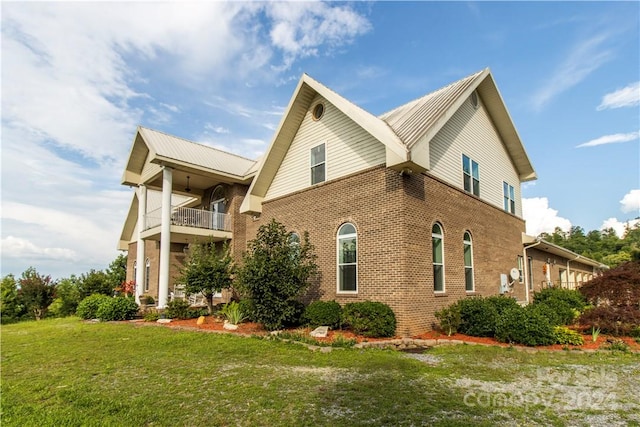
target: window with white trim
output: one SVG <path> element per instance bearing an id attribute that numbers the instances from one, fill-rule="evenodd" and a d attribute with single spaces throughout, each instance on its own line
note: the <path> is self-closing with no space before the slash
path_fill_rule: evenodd
<path id="1" fill-rule="evenodd" d="M 510 185 L 506 182 L 503 182 L 504 207 L 504 210 L 513 214 L 515 214 L 515 196 L 514 187 Z"/>
<path id="2" fill-rule="evenodd" d="M 314 147 L 310 149 L 310 161 L 311 181 L 311 185 L 312 185 L 326 181 L 326 160 L 325 145 L 324 143 Z"/>
<path id="3" fill-rule="evenodd" d="M 444 292 L 444 261 L 443 238 L 442 226 L 438 223 L 435 223 L 432 228 L 432 255 L 433 269 L 434 291 L 437 292 Z"/>
<path id="4" fill-rule="evenodd" d="M 520 255 L 518 255 L 517 258 L 517 266 L 519 273 L 519 278 L 518 280 L 522 282 L 524 279 L 524 257 Z"/>
<path id="5" fill-rule="evenodd" d="M 346 292 L 357 293 L 357 234 L 355 226 L 350 223 L 345 223 L 338 229 L 337 244 L 338 286 L 338 292 Z"/>
<path id="6" fill-rule="evenodd" d="M 463 178 L 463 186 L 465 191 L 473 194 L 479 197 L 480 196 L 479 181 L 479 164 L 467 156 L 463 154 L 462 156 Z"/>
<path id="7" fill-rule="evenodd" d="M 464 251 L 465 280 L 465 290 L 468 292 L 474 292 L 473 256 L 472 239 L 469 232 L 465 232 L 463 237 Z"/>
<path id="8" fill-rule="evenodd" d="M 150 279 L 150 265 L 151 267 L 150 259 L 148 258 L 146 259 L 145 270 L 145 292 L 148 291 L 149 291 Z"/>
<path id="9" fill-rule="evenodd" d="M 137 259 L 133 264 L 133 280 L 136 281 L 137 279 Z"/>

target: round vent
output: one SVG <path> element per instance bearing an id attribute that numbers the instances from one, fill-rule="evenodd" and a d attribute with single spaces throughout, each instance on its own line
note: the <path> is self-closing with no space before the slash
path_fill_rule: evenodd
<path id="1" fill-rule="evenodd" d="M 321 103 L 317 103 L 313 108 L 312 112 L 312 116 L 314 120 L 320 120 L 324 113 L 324 105 Z"/>
<path id="2" fill-rule="evenodd" d="M 476 110 L 479 106 L 479 100 L 478 95 L 476 91 L 473 91 L 470 98 L 471 99 L 471 103 Z"/>

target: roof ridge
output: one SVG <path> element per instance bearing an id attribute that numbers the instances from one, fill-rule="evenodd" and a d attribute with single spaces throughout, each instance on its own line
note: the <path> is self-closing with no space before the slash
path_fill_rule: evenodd
<path id="1" fill-rule="evenodd" d="M 186 142 L 205 148 L 219 152 L 239 158 L 245 160 L 253 162 L 258 162 L 256 160 L 243 156 L 227 151 L 213 147 L 212 146 L 197 142 L 162 131 L 154 129 L 139 125 L 139 128 L 158 133 L 165 135 L 172 138 L 179 139 Z"/>

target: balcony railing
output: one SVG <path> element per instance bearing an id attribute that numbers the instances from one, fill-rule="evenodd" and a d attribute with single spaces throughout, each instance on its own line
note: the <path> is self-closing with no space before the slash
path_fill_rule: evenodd
<path id="1" fill-rule="evenodd" d="M 229 214 L 217 213 L 210 211 L 199 209 L 180 207 L 175 206 L 171 208 L 171 224 L 176 225 L 214 230 L 231 231 L 231 222 Z M 161 208 L 158 208 L 145 215 L 145 224 L 144 231 L 161 225 L 162 219 Z"/>
<path id="2" fill-rule="evenodd" d="M 572 289 L 576 289 L 581 286 L 585 282 L 579 281 L 581 282 L 572 282 L 560 281 L 559 280 L 555 281 L 547 282 L 549 281 L 543 281 L 541 282 L 542 286 L 542 288 L 553 288 Z"/>

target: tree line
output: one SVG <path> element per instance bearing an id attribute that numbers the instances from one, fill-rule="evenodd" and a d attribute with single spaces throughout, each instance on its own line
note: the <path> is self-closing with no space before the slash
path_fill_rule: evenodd
<path id="1" fill-rule="evenodd" d="M 581 226 L 573 226 L 566 232 L 556 227 L 553 233 L 543 233 L 539 235 L 540 238 L 574 252 L 580 255 L 593 259 L 614 268 L 628 261 L 636 260 L 640 260 L 640 222 L 632 227 L 627 227 L 623 236 L 619 237 L 614 229 L 610 228 L 602 230 L 593 230 L 586 232 Z"/>

